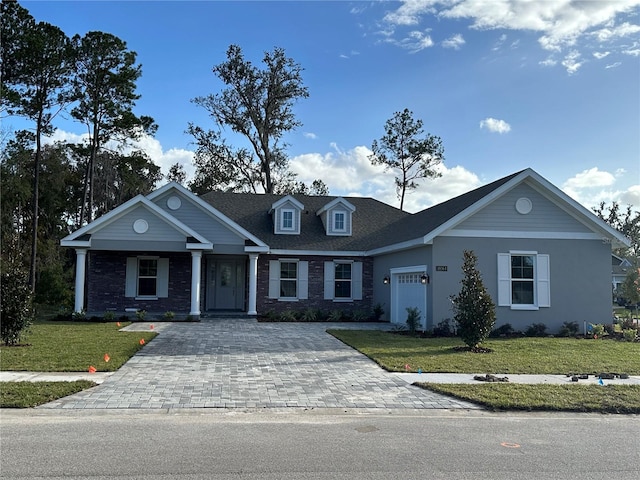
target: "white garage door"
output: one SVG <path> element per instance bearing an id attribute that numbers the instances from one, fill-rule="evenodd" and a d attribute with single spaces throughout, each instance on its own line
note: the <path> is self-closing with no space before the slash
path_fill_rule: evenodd
<path id="1" fill-rule="evenodd" d="M 416 308 L 420 311 L 421 317 L 420 321 L 423 329 L 426 329 L 426 285 L 421 283 L 421 277 L 425 273 L 426 269 L 407 271 L 403 268 L 398 271 L 391 270 L 391 282 L 392 292 L 391 296 L 392 310 L 392 323 L 406 325 L 407 313 L 407 308 Z"/>

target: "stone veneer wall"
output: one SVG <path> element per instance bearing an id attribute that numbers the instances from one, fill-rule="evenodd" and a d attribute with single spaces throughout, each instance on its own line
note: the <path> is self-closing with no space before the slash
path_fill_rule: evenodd
<path id="1" fill-rule="evenodd" d="M 360 311 L 370 313 L 373 305 L 373 259 L 360 257 L 335 257 L 313 256 L 277 255 L 259 255 L 258 263 L 257 310 L 259 315 L 264 315 L 270 312 L 279 313 L 288 310 L 303 311 L 309 308 L 315 308 L 325 312 L 338 309 L 349 312 Z M 308 295 L 309 299 L 297 301 L 282 301 L 268 297 L 269 283 L 269 260 L 283 260 L 288 258 L 297 259 L 303 261 L 308 261 Z M 362 300 L 347 302 L 343 301 L 337 302 L 324 299 L 324 262 L 338 260 L 356 260 L 363 263 L 363 276 L 362 280 L 363 290 Z"/>
<path id="2" fill-rule="evenodd" d="M 105 311 L 114 311 L 118 315 L 125 315 L 125 308 L 133 308 L 159 314 L 170 311 L 183 316 L 190 312 L 191 272 L 191 253 L 125 252 L 89 251 L 87 279 L 87 314 L 101 316 Z M 126 270 L 126 258 L 146 254 L 169 259 L 169 271 L 168 298 L 160 298 L 156 300 L 139 300 L 125 296 Z"/>

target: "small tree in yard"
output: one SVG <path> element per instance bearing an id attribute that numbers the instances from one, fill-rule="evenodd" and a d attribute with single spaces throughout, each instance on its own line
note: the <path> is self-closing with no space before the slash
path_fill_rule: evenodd
<path id="1" fill-rule="evenodd" d="M 2 260 L 1 268 L 2 268 L 0 291 L 1 314 L 0 337 L 6 346 L 18 344 L 25 331 L 31 324 L 33 319 L 32 294 L 28 279 L 28 273 L 16 256 L 9 253 Z"/>
<path id="2" fill-rule="evenodd" d="M 462 287 L 459 293 L 451 298 L 455 315 L 454 319 L 458 325 L 458 332 L 462 339 L 473 351 L 478 350 L 479 346 L 487 337 L 495 325 L 495 305 L 483 284 L 480 272 L 476 269 L 477 258 L 473 251 L 464 250 L 464 255 Z"/>

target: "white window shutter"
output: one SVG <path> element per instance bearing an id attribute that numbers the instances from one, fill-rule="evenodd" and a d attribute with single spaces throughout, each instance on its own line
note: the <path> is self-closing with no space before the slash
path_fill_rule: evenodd
<path id="1" fill-rule="evenodd" d="M 135 297 L 137 292 L 138 261 L 136 257 L 127 257 L 126 262 L 126 269 L 125 292 L 125 297 Z"/>
<path id="2" fill-rule="evenodd" d="M 362 300 L 363 280 L 362 281 L 363 273 L 363 262 L 353 262 L 352 267 L 352 296 L 353 300 Z"/>
<path id="3" fill-rule="evenodd" d="M 298 299 L 308 299 L 308 261 L 298 261 Z"/>
<path id="4" fill-rule="evenodd" d="M 269 260 L 269 287 L 268 298 L 279 298 L 280 288 L 280 264 L 278 260 Z"/>
<path id="5" fill-rule="evenodd" d="M 334 262 L 328 261 L 324 263 L 324 299 L 333 299 L 335 292 L 335 269 Z"/>
<path id="6" fill-rule="evenodd" d="M 497 259 L 498 289 L 498 306 L 511 306 L 511 291 L 510 258 L 510 254 L 499 253 Z"/>
<path id="7" fill-rule="evenodd" d="M 536 273 L 537 302 L 539 307 L 550 307 L 550 259 L 548 254 L 538 254 L 536 260 L 537 264 Z"/>
<path id="8" fill-rule="evenodd" d="M 168 298 L 169 270 L 169 258 L 159 258 L 157 261 L 157 297 L 162 298 Z"/>

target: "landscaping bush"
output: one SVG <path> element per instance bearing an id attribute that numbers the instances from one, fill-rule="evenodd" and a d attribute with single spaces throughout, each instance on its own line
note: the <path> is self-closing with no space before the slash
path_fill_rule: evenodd
<path id="1" fill-rule="evenodd" d="M 607 333 L 603 324 L 589 324 L 590 329 L 590 333 L 591 335 L 594 339 L 603 338 Z"/>
<path id="2" fill-rule="evenodd" d="M 342 321 L 343 317 L 343 311 L 338 309 L 335 309 L 330 311 L 327 319 L 329 322 L 338 322 Z"/>
<path id="3" fill-rule="evenodd" d="M 529 326 L 525 331 L 525 335 L 529 337 L 543 337 L 547 335 L 546 331 L 547 327 L 544 323 L 536 323 Z"/>
<path id="4" fill-rule="evenodd" d="M 35 318 L 32 301 L 33 296 L 28 281 L 28 274 L 25 268 L 20 264 L 18 259 L 9 255 L 2 263 L 2 269 L 0 289 L 1 316 L 0 329 L 0 336 L 5 345 L 17 345 Z"/>
<path id="5" fill-rule="evenodd" d="M 407 316 L 406 323 L 408 330 L 411 335 L 415 335 L 420 327 L 420 317 L 421 313 L 419 309 L 415 307 L 407 307 L 406 310 L 408 315 Z"/>
<path id="6" fill-rule="evenodd" d="M 559 332 L 559 336 L 564 337 L 573 337 L 577 335 L 578 335 L 579 330 L 579 326 L 577 322 L 564 322 Z"/>
<path id="7" fill-rule="evenodd" d="M 354 322 L 364 322 L 368 320 L 368 316 L 366 312 L 362 310 L 356 310 L 352 312 L 351 320 Z"/>
<path id="8" fill-rule="evenodd" d="M 384 315 L 384 310 L 383 305 L 384 304 L 378 303 L 373 306 L 372 312 L 372 316 L 374 321 L 380 321 L 383 315 Z"/>
<path id="9" fill-rule="evenodd" d="M 483 284 L 480 272 L 476 269 L 477 257 L 473 252 L 465 250 L 463 254 L 464 258 L 462 269 L 463 275 L 461 292 L 451 298 L 455 315 L 454 319 L 458 326 L 458 334 L 471 349 L 478 349 L 480 344 L 486 339 L 495 324 L 495 305 Z"/>
<path id="10" fill-rule="evenodd" d="M 293 322 L 297 321 L 297 315 L 295 311 L 291 310 L 286 310 L 282 312 L 281 311 L 279 318 L 280 321 L 287 322 Z"/>
<path id="11" fill-rule="evenodd" d="M 455 334 L 450 322 L 450 318 L 447 318 L 437 324 L 437 326 L 433 328 L 432 335 L 439 337 L 447 337 L 454 336 Z"/>
<path id="12" fill-rule="evenodd" d="M 510 323 L 506 323 L 497 328 L 493 330 L 492 331 L 489 336 L 494 338 L 501 337 L 508 337 L 512 336 L 516 333 L 511 324 Z"/>
<path id="13" fill-rule="evenodd" d="M 306 308 L 302 313 L 300 319 L 305 322 L 315 322 L 319 320 L 320 316 L 320 312 L 318 309 L 312 308 Z"/>
<path id="14" fill-rule="evenodd" d="M 632 342 L 636 340 L 637 334 L 637 330 L 635 329 L 625 329 L 621 332 L 623 333 L 623 338 L 625 341 Z"/>

